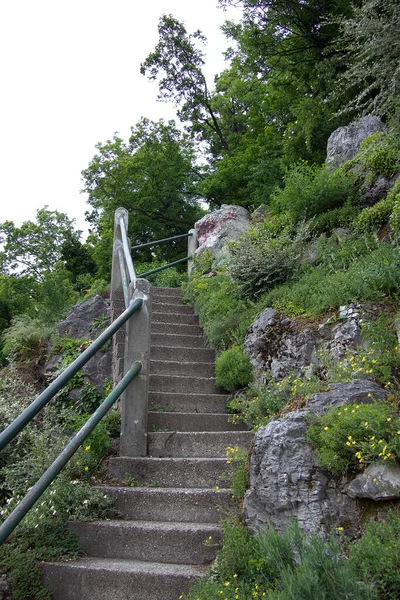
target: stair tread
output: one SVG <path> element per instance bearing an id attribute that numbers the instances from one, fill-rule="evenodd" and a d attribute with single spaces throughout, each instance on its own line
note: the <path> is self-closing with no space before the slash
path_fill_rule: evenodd
<path id="1" fill-rule="evenodd" d="M 201 575 L 205 570 L 198 565 L 171 563 L 151 562 L 141 561 L 133 559 L 111 558 L 89 557 L 85 557 L 77 560 L 65 562 L 61 562 L 43 563 L 52 566 L 69 567 L 81 569 L 89 569 L 111 571 L 123 571 L 135 573 L 145 572 L 146 573 L 153 573 L 158 575 L 165 574 L 195 574 Z"/>
<path id="2" fill-rule="evenodd" d="M 75 521 L 71 522 L 72 527 L 84 528 L 103 527 L 108 529 L 113 528 L 152 530 L 155 531 L 162 531 L 166 532 L 171 531 L 177 531 L 185 533 L 192 531 L 198 532 L 207 531 L 220 531 L 221 527 L 219 524 L 206 522 L 202 523 L 173 521 L 172 522 L 162 521 L 125 520 L 94 520 L 92 521 Z"/>

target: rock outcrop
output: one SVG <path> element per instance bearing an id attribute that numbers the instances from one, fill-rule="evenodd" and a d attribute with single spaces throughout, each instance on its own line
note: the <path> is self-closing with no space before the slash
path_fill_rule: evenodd
<path id="1" fill-rule="evenodd" d="M 330 319 L 317 327 L 300 327 L 297 319 L 290 319 L 281 315 L 276 309 L 270 308 L 265 309 L 257 318 L 248 330 L 243 347 L 247 354 L 258 378 L 262 380 L 266 374 L 280 380 L 292 372 L 301 375 L 306 368 L 311 371 L 322 364 L 321 353 L 329 354 L 332 359 L 341 360 L 349 349 L 356 351 L 357 347 L 363 344 L 359 323 L 362 316 L 370 317 L 377 313 L 379 309 L 370 305 L 353 304 L 341 307 L 338 319 Z"/>
<path id="2" fill-rule="evenodd" d="M 205 216 L 194 225 L 199 243 L 199 247 L 196 251 L 196 256 L 200 256 L 206 250 L 210 251 L 213 257 L 216 258 L 222 253 L 227 243 L 235 240 L 243 234 L 251 226 L 251 219 L 250 214 L 245 208 L 235 205 L 222 205 L 221 209 L 215 211 Z"/>
<path id="3" fill-rule="evenodd" d="M 331 384 L 328 392 L 320 393 L 310 397 L 304 409 L 294 411 L 282 418 L 273 419 L 265 426 L 260 428 L 256 435 L 251 461 L 250 476 L 250 489 L 246 495 L 244 503 L 244 518 L 252 533 L 258 533 L 265 523 L 270 522 L 280 531 L 284 531 L 290 519 L 297 519 L 302 530 L 309 534 L 314 533 L 326 534 L 334 528 L 343 527 L 348 535 L 356 534 L 363 508 L 357 498 L 371 498 L 371 474 L 366 472 L 362 476 L 358 476 L 350 483 L 330 476 L 319 467 L 313 449 L 306 441 L 307 416 L 310 412 L 320 414 L 333 407 L 354 402 L 367 403 L 387 397 L 387 392 L 375 383 L 368 380 L 357 380 L 347 383 Z M 375 489 L 380 487 L 389 490 L 386 496 L 375 494 L 374 499 L 400 498 L 400 488 L 398 484 L 398 470 L 372 476 L 372 482 Z"/>
<path id="4" fill-rule="evenodd" d="M 84 302 L 75 305 L 65 319 L 55 326 L 55 330 L 59 333 L 61 337 L 69 337 L 78 340 L 82 340 L 86 343 L 95 340 L 102 331 L 109 325 L 110 319 L 110 308 L 107 302 L 101 296 L 97 295 Z M 106 379 L 111 379 L 111 349 L 106 349 L 95 354 L 82 369 L 84 376 L 84 383 L 88 382 L 101 393 L 104 391 L 104 384 Z M 43 376 L 48 380 L 52 378 L 54 372 L 61 362 L 63 352 L 53 354 L 51 347 L 49 350 L 49 358 L 43 370 Z M 70 392 L 71 398 L 75 401 L 80 401 L 80 389 L 75 389 Z"/>
<path id="5" fill-rule="evenodd" d="M 367 115 L 351 123 L 347 126 L 341 127 L 335 130 L 329 137 L 327 145 L 327 157 L 326 161 L 329 166 L 336 167 L 346 160 L 353 158 L 357 153 L 363 140 L 373 134 L 384 130 L 385 126 L 381 119 L 377 116 Z"/>

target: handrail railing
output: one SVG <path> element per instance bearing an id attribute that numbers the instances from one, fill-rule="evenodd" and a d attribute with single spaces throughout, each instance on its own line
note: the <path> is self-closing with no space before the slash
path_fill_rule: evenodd
<path id="1" fill-rule="evenodd" d="M 151 310 L 150 285 L 146 280 L 137 278 L 129 247 L 127 232 L 128 212 L 120 207 L 115 215 L 111 304 L 116 303 L 116 292 L 121 286 L 123 293 L 125 309 L 120 311 L 109 327 L 56 379 L 0 434 L 0 450 L 4 448 L 68 382 L 110 338 L 119 336 L 126 339 L 127 343 L 124 352 L 124 374 L 118 378 L 117 385 L 31 489 L 0 527 L 0 544 L 3 543 L 56 477 L 62 469 L 121 395 L 126 393 L 122 407 L 122 415 L 121 448 L 127 450 L 127 455 L 140 456 L 147 453 L 147 403 L 150 338 L 150 318 Z M 143 273 L 140 277 L 144 277 L 180 263 L 191 261 L 192 253 L 196 246 L 196 236 L 193 229 L 188 233 L 137 246 L 134 249 L 155 245 L 184 237 L 189 237 L 189 256 L 164 266 Z M 130 317 L 140 309 L 142 309 L 136 318 L 134 333 Z M 127 323 L 127 330 L 122 335 L 121 328 Z"/>
<path id="2" fill-rule="evenodd" d="M 75 436 L 70 441 L 64 449 L 33 487 L 29 491 L 0 527 L 0 545 L 4 542 L 53 481 L 100 421 L 108 412 L 127 387 L 140 371 L 142 367 L 141 363 L 135 363 L 120 382 L 101 404 Z"/>
<path id="3" fill-rule="evenodd" d="M 0 450 L 4 448 L 35 416 L 68 382 L 88 361 L 120 328 L 143 304 L 143 299 L 136 299 L 85 351 L 66 368 L 64 372 L 47 387 L 13 422 L 4 430 L 0 434 Z"/>

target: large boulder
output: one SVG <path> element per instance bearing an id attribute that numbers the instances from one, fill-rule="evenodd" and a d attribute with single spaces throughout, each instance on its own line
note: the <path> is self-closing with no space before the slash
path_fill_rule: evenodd
<path id="1" fill-rule="evenodd" d="M 348 482 L 333 477 L 317 466 L 317 460 L 313 449 L 306 441 L 307 415 L 311 412 L 320 414 L 332 407 L 357 402 L 369 403 L 387 397 L 387 392 L 375 383 L 368 380 L 360 380 L 347 383 L 330 384 L 330 391 L 311 396 L 305 409 L 294 411 L 282 418 L 273 419 L 256 433 L 250 468 L 250 489 L 246 494 L 244 505 L 244 518 L 250 530 L 257 534 L 267 522 L 271 522 L 280 532 L 284 531 L 290 519 L 297 519 L 301 528 L 307 534 L 318 533 L 325 535 L 334 528 L 343 526 L 349 535 L 355 534 L 363 511 L 362 505 L 358 502 L 352 489 L 348 487 Z M 391 478 L 390 488 L 392 495 L 394 489 Z M 400 498 L 399 489 L 396 498 Z"/>
<path id="2" fill-rule="evenodd" d="M 234 205 L 222 205 L 220 209 L 210 213 L 194 224 L 199 245 L 195 253 L 198 257 L 206 250 L 210 251 L 213 257 L 217 258 L 222 252 L 227 243 L 236 240 L 247 231 L 251 224 L 251 217 L 249 212 L 243 207 Z"/>
<path id="3" fill-rule="evenodd" d="M 327 157 L 326 161 L 329 166 L 337 167 L 346 160 L 353 158 L 357 153 L 363 140 L 373 134 L 384 130 L 385 126 L 379 116 L 367 115 L 349 124 L 348 126 L 340 127 L 333 132 L 328 139 L 327 148 Z"/>
<path id="4" fill-rule="evenodd" d="M 78 340 L 82 340 L 83 348 L 89 343 L 95 340 L 110 323 L 110 306 L 101 296 L 97 295 L 84 302 L 75 305 L 64 320 L 55 325 L 55 329 L 62 338 L 69 337 Z M 84 383 L 89 383 L 101 393 L 103 393 L 105 380 L 112 378 L 111 367 L 111 348 L 107 347 L 95 354 L 82 369 L 84 376 Z M 44 379 L 49 380 L 54 379 L 54 374 L 61 364 L 63 352 L 54 353 L 53 347 L 50 347 L 48 360 L 43 371 Z M 73 401 L 81 401 L 81 389 L 75 389 L 70 392 L 70 396 Z"/>
<path id="5" fill-rule="evenodd" d="M 306 370 L 322 364 L 321 352 L 336 360 L 343 359 L 347 350 L 351 349 L 355 350 L 363 343 L 359 324 L 361 317 L 371 318 L 379 313 L 379 307 L 363 304 L 353 304 L 341 307 L 338 318 L 330 319 L 317 327 L 314 325 L 305 327 L 300 324 L 298 319 L 290 319 L 280 314 L 276 309 L 266 308 L 248 329 L 243 348 L 248 355 L 255 372 L 257 378 L 263 380 L 266 374 L 280 380 L 294 371 L 299 377 Z"/>

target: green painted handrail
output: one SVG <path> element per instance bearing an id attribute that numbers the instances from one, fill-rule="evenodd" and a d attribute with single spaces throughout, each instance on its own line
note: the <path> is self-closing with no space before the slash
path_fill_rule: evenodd
<path id="1" fill-rule="evenodd" d="M 191 256 L 186 256 L 188 257 L 183 258 L 171 263 L 162 266 L 152 270 L 147 271 L 137 276 L 140 278 L 144 278 L 150 275 L 164 270 L 170 267 L 189 261 L 191 258 Z"/>
<path id="2" fill-rule="evenodd" d="M 75 436 L 71 439 L 65 448 L 26 495 L 18 505 L 2 524 L 0 528 L 0 545 L 4 542 L 35 503 L 54 480 L 79 447 L 86 439 L 95 427 L 111 408 L 116 401 L 140 371 L 142 367 L 141 363 L 135 363 L 114 389 L 97 409 Z"/>
<path id="3" fill-rule="evenodd" d="M 141 244 L 131 247 L 131 251 L 143 248 L 161 244 L 167 242 L 189 237 L 193 235 L 193 233 L 189 232 L 187 233 L 178 235 L 162 239 L 142 244 Z"/>
<path id="4" fill-rule="evenodd" d="M 84 352 L 56 379 L 4 430 L 0 433 L 0 451 L 4 448 L 33 418 L 68 382 L 89 360 L 116 332 L 143 304 L 143 299 L 137 297 L 130 305 Z"/>

